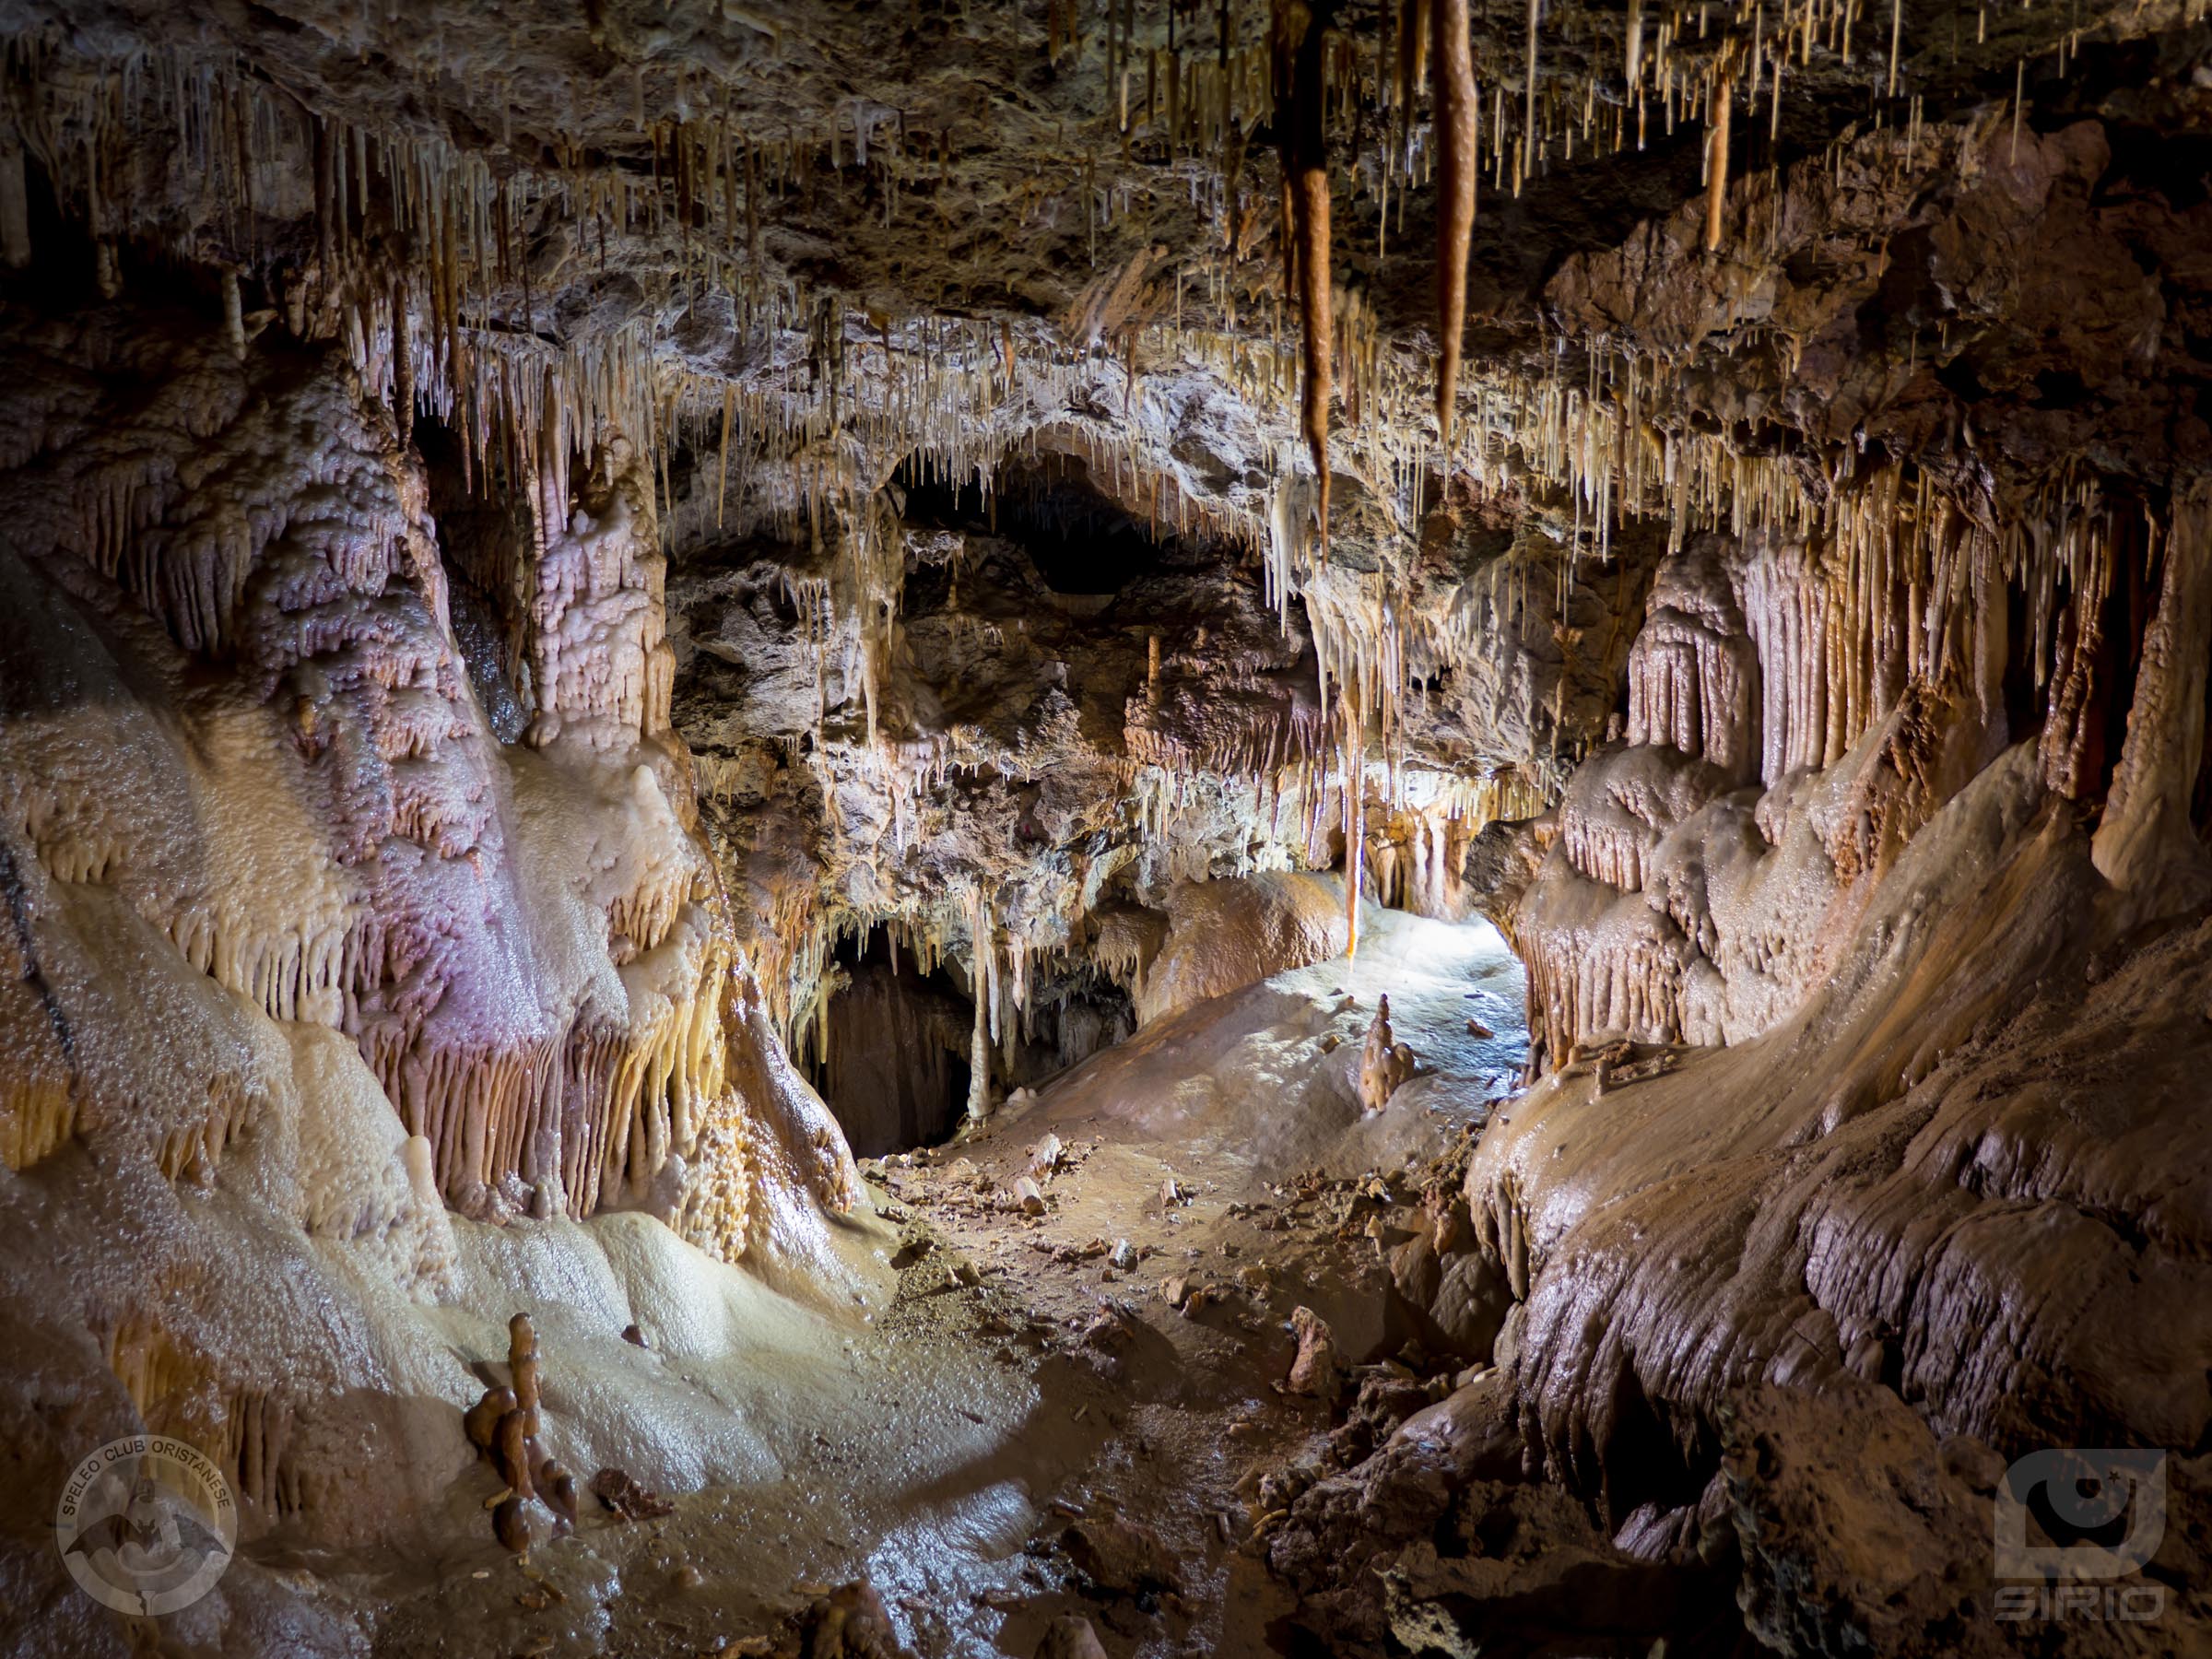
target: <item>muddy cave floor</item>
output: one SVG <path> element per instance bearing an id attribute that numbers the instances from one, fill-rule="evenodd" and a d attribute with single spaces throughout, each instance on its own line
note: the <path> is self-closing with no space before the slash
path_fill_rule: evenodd
<path id="1" fill-rule="evenodd" d="M 865 1198 L 835 1230 L 850 1287 L 830 1300 L 798 1282 L 753 1298 L 742 1371 L 666 1360 L 750 1425 L 773 1450 L 782 1477 L 677 1494 L 665 1518 L 621 1524 L 589 1503 L 578 1533 L 516 1558 L 498 1548 L 481 1517 L 480 1466 L 450 1494 L 451 1551 L 405 1570 L 290 1559 L 272 1545 L 264 1564 L 384 1610 L 372 1619 L 380 1654 L 769 1652 L 776 1630 L 829 1587 L 865 1578 L 877 1589 L 906 1644 L 924 1654 L 1030 1654 L 1058 1613 L 1086 1614 L 1113 1654 L 1279 1652 L 1268 1628 L 1291 1604 L 1251 1549 L 1257 1481 L 1332 1425 L 1327 1408 L 1278 1390 L 1297 1349 L 1288 1320 L 1303 1304 L 1328 1321 L 1347 1360 L 1381 1357 L 1405 1339 L 1384 1327 L 1385 1248 L 1406 1235 L 1428 1162 L 1466 1141 L 1516 1079 L 1525 1054 L 1521 968 L 1494 930 L 1369 909 L 1358 954 L 1296 970 L 1159 1019 L 948 1146 L 864 1164 Z M 1172 1563 L 1173 1592 L 1126 1583 L 1065 1536 L 1075 1523 L 1119 1515 L 1152 1535 Z M 1372 1116 L 1357 1100 L 1360 1045 L 1382 994 L 1420 1069 Z M 1043 1215 L 1009 1208 L 1013 1185 L 1056 1136 L 1058 1167 L 1040 1171 Z"/>

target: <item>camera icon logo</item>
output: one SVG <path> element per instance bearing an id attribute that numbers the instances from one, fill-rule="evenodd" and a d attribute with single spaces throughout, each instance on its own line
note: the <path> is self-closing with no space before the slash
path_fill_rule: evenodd
<path id="1" fill-rule="evenodd" d="M 2117 1580 L 2136 1572 L 2151 1560 L 2164 1535 L 2167 1519 L 2166 1451 L 2135 1448 L 2052 1448 L 2026 1454 L 2011 1465 L 1995 1496 L 1995 1575 L 1998 1579 L 2074 1583 Z"/>

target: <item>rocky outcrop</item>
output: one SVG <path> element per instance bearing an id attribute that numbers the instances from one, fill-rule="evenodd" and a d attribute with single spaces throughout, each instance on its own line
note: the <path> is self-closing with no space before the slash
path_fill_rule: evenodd
<path id="1" fill-rule="evenodd" d="M 650 526 L 605 528 L 583 505 L 548 563 L 586 571 L 544 623 L 532 689 L 537 757 L 509 756 L 492 735 L 449 627 L 451 582 L 426 511 L 423 472 L 382 418 L 312 353 L 256 352 L 241 362 L 217 339 L 191 343 L 111 310 L 46 325 L 23 340 L 25 382 L 68 389 L 42 417 L 41 461 L 9 475 L 16 517 L 43 555 L 17 561 L 20 717 L 9 728 L 20 947 L 49 984 L 112 925 L 87 906 L 111 905 L 267 1019 L 331 1028 L 350 1040 L 426 1152 L 436 1190 L 467 1213 L 592 1212 L 642 1201 L 730 1114 L 724 1015 L 733 952 L 712 868 L 690 836 L 689 778 L 642 646 L 613 642 L 653 600 Z M 24 982 L 19 1018 L 34 1053 L 87 1022 L 76 1082 L 41 1087 L 82 1095 L 88 1067 L 135 1064 L 120 1047 L 97 1060 L 99 1020 Z M 211 1180 L 243 1104 L 159 1128 L 171 1174 Z M 102 702 L 116 737 L 88 777 L 72 711 Z M 56 1142 L 56 1128 L 26 1099 L 9 1134 L 26 1165 Z M 128 420 L 91 370 L 121 349 L 137 387 Z M 279 435 L 300 433 L 312 447 L 277 461 Z"/>
<path id="2" fill-rule="evenodd" d="M 338 1545 L 392 1548 L 416 1534 L 467 1446 L 459 1411 L 481 1392 L 464 1358 L 504 1353 L 505 1249 L 578 1252 L 569 1283 L 651 1297 L 650 1279 L 569 1222 L 640 1211 L 719 1256 L 803 1254 L 822 1206 L 850 1201 L 851 1159 L 759 1022 L 711 859 L 695 836 L 687 756 L 666 729 L 666 673 L 653 668 L 657 559 L 641 472 L 617 441 L 597 449 L 552 564 L 573 564 L 561 600 L 519 644 L 558 634 L 514 692 L 540 721 L 528 746 L 495 736 L 467 657 L 452 625 L 454 588 L 476 580 L 441 548 L 423 459 L 328 352 L 267 337 L 240 347 L 160 309 L 10 309 L 11 421 L 0 499 L 18 532 L 2 558 L 5 718 L 0 720 L 0 875 L 10 906 L 0 1025 L 16 1062 L 0 1089 L 5 1300 L 80 1337 L 29 1363 L 0 1436 L 38 1465 L 86 1452 L 65 1400 L 98 1400 L 105 1430 L 177 1434 L 207 1451 L 236 1490 L 248 1542 L 277 1529 Z M 546 1448 L 581 1467 L 625 1430 L 550 1397 Z M 9 1535 L 10 1574 L 30 1584 L 59 1570 L 50 1541 Z M 210 1630 L 291 1592 L 241 1577 Z M 506 1514 L 500 1535 L 525 1540 L 531 1517 Z M 526 1459 L 540 1465 L 534 1390 Z"/>

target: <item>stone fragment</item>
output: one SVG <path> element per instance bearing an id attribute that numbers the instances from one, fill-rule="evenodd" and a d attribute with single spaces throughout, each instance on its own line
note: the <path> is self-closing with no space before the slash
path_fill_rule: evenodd
<path id="1" fill-rule="evenodd" d="M 604 1467 L 594 1476 L 589 1488 L 604 1509 L 622 1521 L 629 1522 L 663 1516 L 673 1512 L 675 1506 L 671 1501 L 640 1483 L 625 1472 L 616 1468 Z"/>
<path id="2" fill-rule="evenodd" d="M 1079 1520 L 1063 1532 L 1062 1542 L 1075 1566 L 1098 1588 L 1113 1594 L 1127 1594 L 1178 1589 L 1179 1582 L 1171 1558 L 1157 1535 L 1148 1529 L 1111 1514 Z"/>
<path id="3" fill-rule="evenodd" d="M 1447 1258 L 1439 1276 L 1435 1293 L 1428 1303 L 1430 1323 L 1454 1354 L 1471 1359 L 1488 1360 L 1512 1298 L 1503 1274 L 1477 1253 L 1468 1252 Z"/>
<path id="4" fill-rule="evenodd" d="M 1053 1618 L 1036 1650 L 1036 1659 L 1106 1659 L 1106 1653 L 1090 1621 L 1079 1615 L 1065 1614 Z"/>
<path id="5" fill-rule="evenodd" d="M 1425 1309 L 1434 1300 L 1441 1285 L 1443 1267 L 1428 1232 L 1418 1232 L 1390 1253 L 1390 1268 L 1393 1283 L 1400 1296 L 1415 1307 Z"/>
<path id="6" fill-rule="evenodd" d="M 799 1618 L 800 1659 L 907 1659 L 907 1651 L 899 1643 L 892 1621 L 877 1592 L 866 1581 L 855 1581 L 818 1595 Z"/>
<path id="7" fill-rule="evenodd" d="M 1334 1401 L 1342 1389 L 1342 1369 L 1330 1325 L 1309 1308 L 1300 1305 L 1292 1312 L 1288 1327 L 1300 1344 L 1284 1385 L 1287 1393 L 1325 1401 Z"/>

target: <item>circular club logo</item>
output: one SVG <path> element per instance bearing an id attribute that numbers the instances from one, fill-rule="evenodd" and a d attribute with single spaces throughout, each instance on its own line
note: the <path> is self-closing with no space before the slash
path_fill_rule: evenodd
<path id="1" fill-rule="evenodd" d="M 57 1543 L 65 1563 L 81 1589 L 105 1606 L 133 1616 L 160 1616 L 191 1606 L 216 1584 L 232 1559 L 238 1530 L 238 1512 L 225 1476 L 206 1455 L 181 1440 L 157 1435 L 135 1435 L 111 1441 L 77 1463 L 68 1476 L 56 1514 Z"/>

